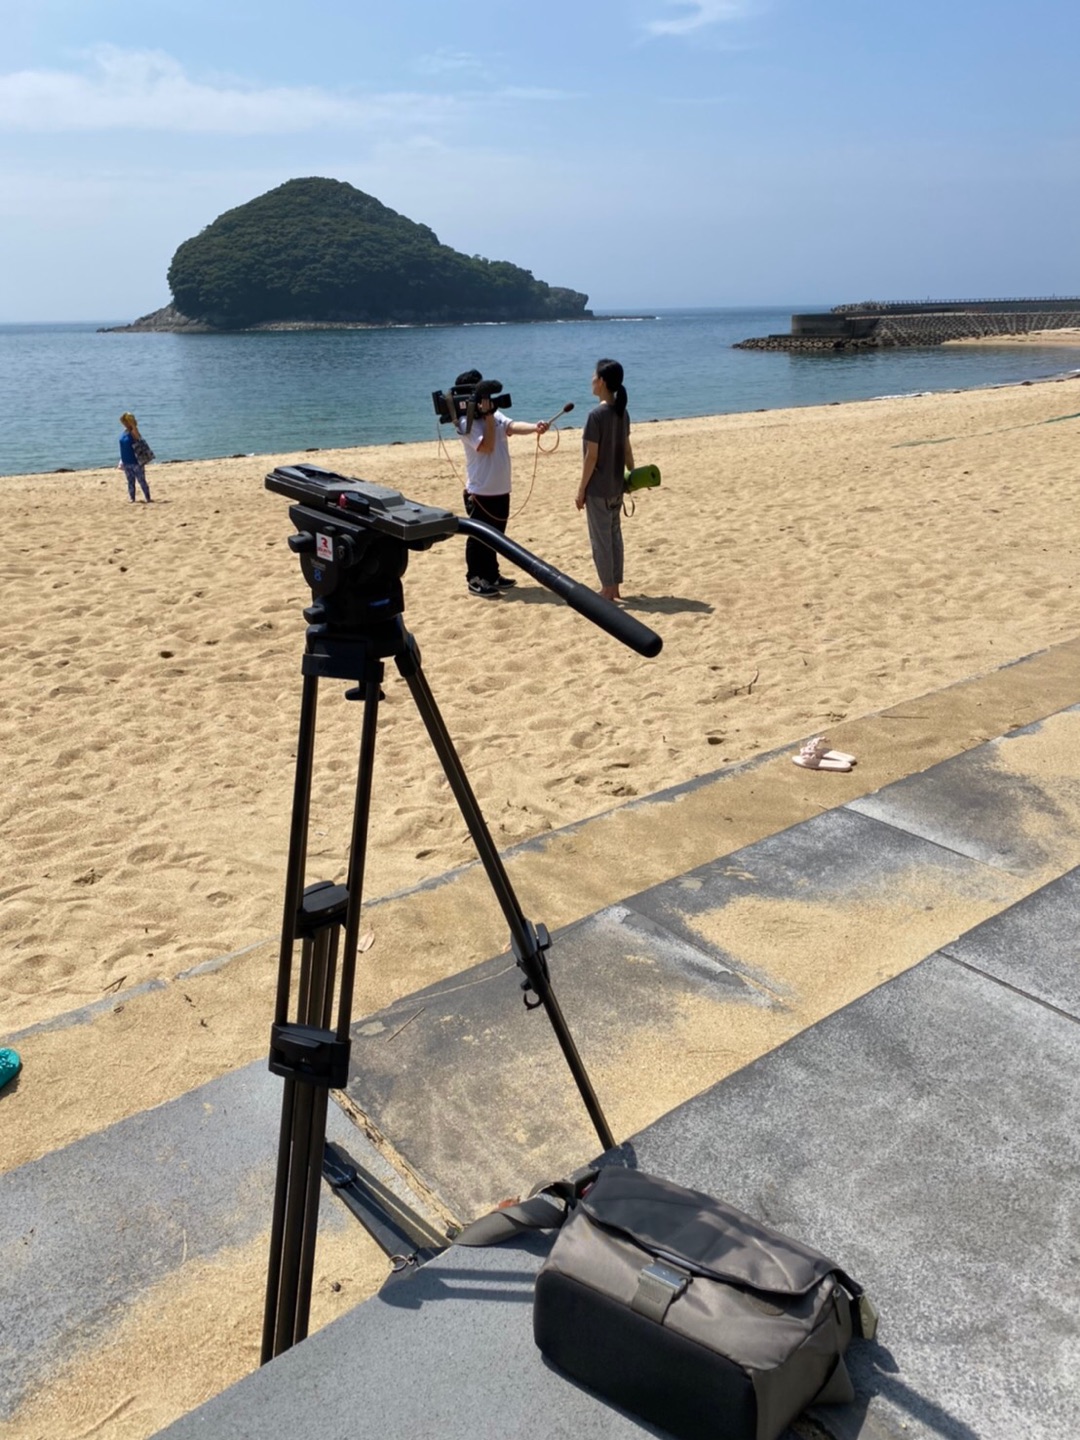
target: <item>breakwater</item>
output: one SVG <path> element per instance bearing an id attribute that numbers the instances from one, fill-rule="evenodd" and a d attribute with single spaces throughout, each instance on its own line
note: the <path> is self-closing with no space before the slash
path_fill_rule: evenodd
<path id="1" fill-rule="evenodd" d="M 1080 298 L 1057 299 L 924 302 L 869 302 L 840 305 L 825 313 L 792 315 L 790 332 L 738 341 L 734 348 L 785 351 L 854 351 L 865 349 L 936 346 L 950 340 L 1025 334 L 1044 330 L 1080 328 Z"/>

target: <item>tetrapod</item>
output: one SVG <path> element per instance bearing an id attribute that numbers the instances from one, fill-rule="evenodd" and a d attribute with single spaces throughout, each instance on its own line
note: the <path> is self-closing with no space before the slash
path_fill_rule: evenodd
<path id="1" fill-rule="evenodd" d="M 408 500 L 398 492 L 306 465 L 273 470 L 265 486 L 298 502 L 288 512 L 298 532 L 288 538 L 312 593 L 302 666 L 302 690 L 280 953 L 268 1068 L 285 1079 L 276 1175 L 262 1347 L 263 1364 L 307 1336 L 329 1090 L 344 1088 L 348 1078 L 351 1015 L 369 823 L 377 724 L 386 659 L 393 659 L 413 698 L 510 930 L 526 1008 L 544 1007 L 603 1148 L 615 1143 L 551 986 L 547 958 L 549 933 L 525 918 L 423 671 L 417 644 L 403 625 L 404 595 L 401 583 L 411 550 L 421 551 L 458 532 L 476 535 L 618 639 L 645 656 L 661 649 L 660 636 L 486 524 Z M 325 678 L 354 682 L 345 698 L 364 701 L 346 885 L 305 881 L 319 679 Z M 293 985 L 295 942 L 301 946 L 299 980 Z"/>

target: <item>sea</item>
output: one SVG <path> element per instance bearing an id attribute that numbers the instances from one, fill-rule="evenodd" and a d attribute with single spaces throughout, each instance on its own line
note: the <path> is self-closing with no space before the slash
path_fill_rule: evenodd
<path id="1" fill-rule="evenodd" d="M 829 309 L 829 304 L 800 304 L 781 307 L 659 310 L 574 321 L 228 334 L 104 333 L 100 327 L 124 322 L 0 325 L 0 477 L 116 465 L 120 412 L 132 410 L 160 461 L 326 449 L 435 439 L 439 429 L 431 397 L 469 367 L 501 380 L 513 403 L 508 413 L 524 420 L 550 419 L 570 403 L 579 413 L 565 416 L 565 424 L 580 423 L 591 404 L 590 382 L 597 359 L 610 356 L 623 363 L 634 422 L 822 404 L 1007 384 L 1078 372 L 1080 349 L 1031 344 L 803 354 L 732 349 L 735 342 L 753 336 L 789 332 L 791 313 Z"/>

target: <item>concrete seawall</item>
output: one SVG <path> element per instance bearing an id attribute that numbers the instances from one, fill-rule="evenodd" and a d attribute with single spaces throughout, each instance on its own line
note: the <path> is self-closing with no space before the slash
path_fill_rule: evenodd
<path id="1" fill-rule="evenodd" d="M 954 302 L 906 306 L 892 305 L 839 306 L 828 313 L 793 315 L 791 334 L 778 334 L 744 340 L 732 348 L 785 351 L 826 351 L 880 348 L 936 346 L 950 340 L 999 335 L 1006 336 L 1045 330 L 1080 328 L 1080 299 L 1061 301 Z"/>

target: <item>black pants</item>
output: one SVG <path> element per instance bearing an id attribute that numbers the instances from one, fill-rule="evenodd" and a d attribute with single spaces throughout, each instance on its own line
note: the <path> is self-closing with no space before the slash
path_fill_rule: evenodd
<path id="1" fill-rule="evenodd" d="M 464 492 L 464 504 L 467 515 L 490 525 L 501 533 L 505 533 L 509 515 L 510 495 L 480 496 Z M 493 582 L 499 578 L 499 565 L 497 553 L 479 539 L 469 535 L 466 541 L 467 579 L 479 578 Z"/>

